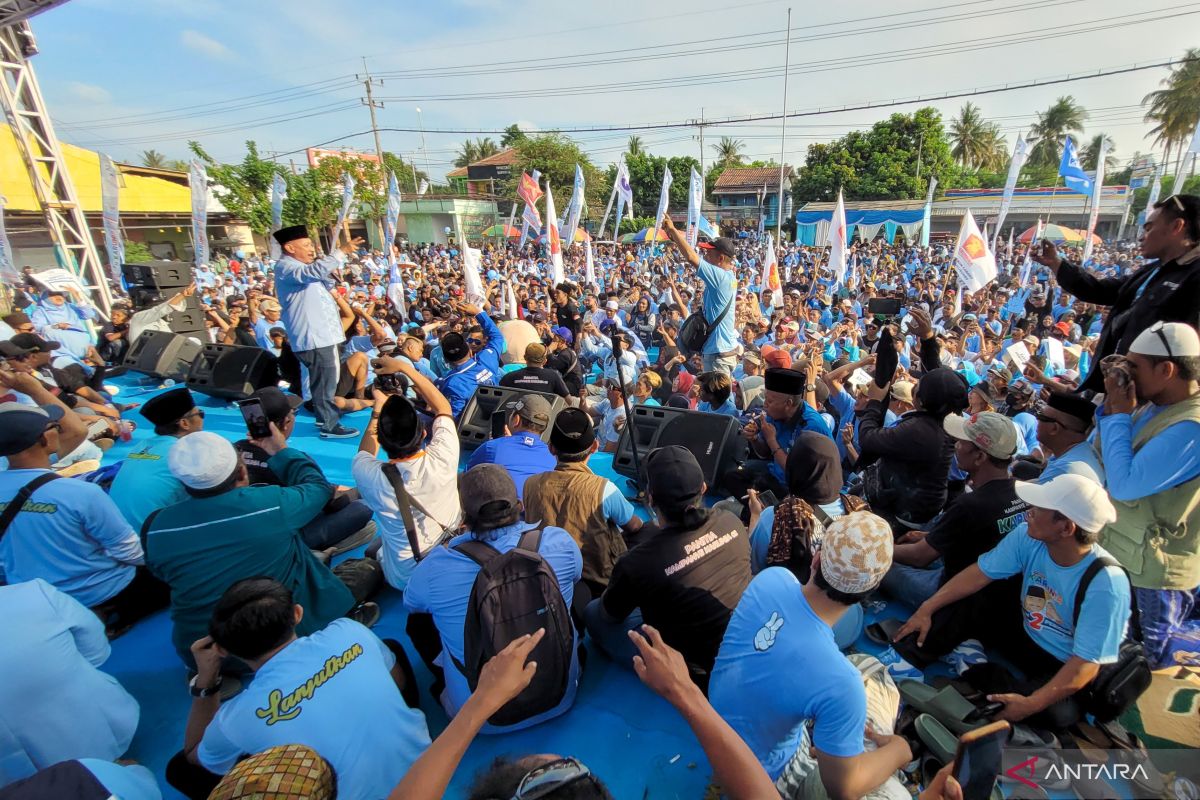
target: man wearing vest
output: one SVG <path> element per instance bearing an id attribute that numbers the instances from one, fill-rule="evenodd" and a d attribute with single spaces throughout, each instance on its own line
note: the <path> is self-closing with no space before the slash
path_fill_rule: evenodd
<path id="1" fill-rule="evenodd" d="M 631 505 L 612 482 L 591 472 L 587 465 L 588 457 L 596 450 L 597 441 L 591 421 L 586 412 L 575 408 L 566 408 L 559 412 L 554 422 L 550 439 L 550 449 L 557 459 L 557 465 L 553 471 L 530 477 L 525 483 L 523 495 L 527 518 L 568 530 L 583 553 L 583 579 L 594 597 L 599 597 L 607 586 L 617 559 L 628 550 L 623 534 L 636 534 L 642 526 Z"/>
<path id="2" fill-rule="evenodd" d="M 1195 329 L 1185 323 L 1158 323 L 1143 331 L 1130 346 L 1125 362 L 1105 371 L 1106 403 L 1097 417 L 1096 449 L 1100 454 L 1117 519 L 1101 531 L 1101 544 L 1128 569 L 1137 601 L 1147 657 L 1153 667 L 1200 664 L 1200 477 L 1200 384 L 1200 340 Z"/>

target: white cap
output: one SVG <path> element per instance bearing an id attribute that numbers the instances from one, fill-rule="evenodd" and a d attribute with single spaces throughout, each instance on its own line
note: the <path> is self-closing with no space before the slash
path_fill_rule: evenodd
<path id="1" fill-rule="evenodd" d="M 189 488 L 203 490 L 218 486 L 232 475 L 239 464 L 239 460 L 233 445 L 219 434 L 206 431 L 199 431 L 182 437 L 171 448 L 168 454 L 168 466 L 172 475 Z"/>
<path id="2" fill-rule="evenodd" d="M 1103 487 L 1089 478 L 1073 474 L 1060 474 L 1044 484 L 1017 481 L 1014 488 L 1018 497 L 1034 507 L 1058 511 L 1084 530 L 1096 533 L 1117 519 L 1117 513 Z"/>
<path id="3" fill-rule="evenodd" d="M 1195 329 L 1185 323 L 1171 322 L 1167 323 L 1157 322 L 1138 335 L 1129 348 L 1129 352 L 1150 356 L 1171 358 L 1188 357 L 1200 357 L 1200 337 Z"/>
<path id="4" fill-rule="evenodd" d="M 861 368 L 857 368 L 848 378 L 848 382 L 855 387 L 861 387 L 870 384 L 873 380 L 871 375 Z"/>
<path id="5" fill-rule="evenodd" d="M 606 302 L 605 308 L 609 310 L 619 310 L 620 307 L 618 301 L 610 300 Z"/>

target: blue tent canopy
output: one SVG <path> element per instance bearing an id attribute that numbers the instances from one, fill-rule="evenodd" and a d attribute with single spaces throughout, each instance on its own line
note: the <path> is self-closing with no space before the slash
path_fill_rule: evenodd
<path id="1" fill-rule="evenodd" d="M 869 225 L 876 225 L 890 222 L 899 225 L 921 222 L 924 214 L 923 207 L 911 210 L 862 210 L 846 209 L 846 225 L 864 224 Z M 830 221 L 832 217 L 832 210 L 827 211 L 798 211 L 796 215 L 796 221 L 798 225 L 811 225 L 824 221 Z"/>

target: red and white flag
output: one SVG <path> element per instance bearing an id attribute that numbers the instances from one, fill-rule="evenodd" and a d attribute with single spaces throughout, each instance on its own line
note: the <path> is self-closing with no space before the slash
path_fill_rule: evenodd
<path id="1" fill-rule="evenodd" d="M 963 216 L 958 237 L 954 261 L 957 270 L 958 284 L 969 293 L 977 292 L 997 276 L 996 258 L 989 248 L 987 241 L 977 225 L 970 210 Z"/>
<path id="2" fill-rule="evenodd" d="M 776 307 L 782 306 L 783 301 L 782 286 L 776 252 L 772 236 L 768 233 L 765 237 L 765 252 L 760 283 L 760 292 L 770 290 L 772 304 Z"/>
<path id="3" fill-rule="evenodd" d="M 841 190 L 838 197 L 831 219 L 828 237 L 828 243 L 831 248 L 829 256 L 829 266 L 834 274 L 838 284 L 844 283 L 847 264 L 848 246 L 845 208 Z"/>
<path id="4" fill-rule="evenodd" d="M 545 193 L 546 199 L 546 232 L 547 242 L 552 268 L 552 279 L 555 286 L 566 281 L 563 263 L 562 247 L 555 206 L 549 181 L 548 180 Z"/>
<path id="5" fill-rule="evenodd" d="M 516 191 L 519 197 L 524 200 L 527 205 L 532 206 L 536 205 L 537 200 L 541 198 L 542 192 L 537 179 L 531 176 L 527 173 L 523 172 Z"/>

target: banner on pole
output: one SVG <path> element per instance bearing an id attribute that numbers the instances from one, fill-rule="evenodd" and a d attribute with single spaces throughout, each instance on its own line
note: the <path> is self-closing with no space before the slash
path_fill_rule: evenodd
<path id="1" fill-rule="evenodd" d="M 1105 170 L 1105 161 L 1109 147 L 1108 137 L 1102 137 L 1093 185 L 1089 215 L 1082 256 L 1082 260 L 1086 263 L 1091 255 L 1093 244 L 1093 235 L 1097 224 L 1100 207 Z"/>
<path id="2" fill-rule="evenodd" d="M 704 180 L 693 166 L 690 170 L 688 212 L 685 235 L 687 241 L 693 248 L 697 245 L 699 230 L 699 219 L 701 211 L 704 189 Z"/>
<path id="3" fill-rule="evenodd" d="M 1065 140 L 1062 158 L 1060 163 L 1059 174 L 1063 179 L 1064 184 L 1073 191 L 1086 195 L 1091 195 L 1093 180 L 1082 168 L 1079 158 L 1077 148 L 1072 138 L 1068 136 Z"/>
<path id="4" fill-rule="evenodd" d="M 342 202 L 331 239 L 331 247 L 336 247 L 339 235 L 348 216 L 350 208 L 353 202 L 353 196 L 356 183 L 349 171 L 343 174 L 343 185 Z"/>
<path id="5" fill-rule="evenodd" d="M 937 179 L 931 175 L 929 182 L 922 221 L 920 243 L 921 247 L 928 247 L 931 224 L 932 203 L 937 184 Z"/>
<path id="6" fill-rule="evenodd" d="M 287 185 L 284 176 L 277 172 L 273 177 L 271 193 L 271 208 L 272 218 L 270 234 L 275 234 L 282 226 L 282 211 L 283 203 L 287 193 Z M 282 255 L 281 247 L 273 235 L 269 235 L 268 238 L 270 258 L 277 261 Z"/>
<path id="7" fill-rule="evenodd" d="M 194 253 L 194 265 L 199 266 L 207 264 L 209 260 L 209 246 L 207 232 L 207 180 L 206 169 L 201 161 L 193 159 L 190 164 L 189 173 L 189 185 L 191 197 L 192 221 L 192 230 Z"/>
<path id="8" fill-rule="evenodd" d="M 666 214 L 669 202 L 669 191 L 673 181 L 673 177 L 669 168 L 664 165 L 664 173 L 660 192 L 660 196 L 656 213 L 653 238 L 650 240 L 657 243 L 658 237 L 658 233 L 661 227 L 663 218 Z"/>
<path id="9" fill-rule="evenodd" d="M 394 250 L 395 240 L 400 210 L 401 197 L 396 177 L 394 172 L 389 172 L 389 178 L 386 211 L 386 216 L 384 221 L 385 255 L 390 265 L 394 265 L 396 261 Z"/>
<path id="10" fill-rule="evenodd" d="M 1021 170 L 1027 158 L 1027 145 L 1023 137 L 1018 137 L 1012 155 L 996 224 L 992 247 L 994 252 L 1005 219 L 1011 205 L 1016 184 Z"/>
<path id="11" fill-rule="evenodd" d="M 4 219 L 4 209 L 8 199 L 0 194 L 0 279 L 14 288 L 23 284 L 23 278 L 15 265 L 13 252 L 6 231 Z"/>
<path id="12" fill-rule="evenodd" d="M 468 302 L 481 306 L 485 304 L 487 298 L 484 289 L 481 276 L 482 260 L 482 252 L 462 242 L 464 271 L 465 291 Z"/>
<path id="13" fill-rule="evenodd" d="M 123 237 L 120 229 L 119 206 L 119 180 L 116 166 L 110 157 L 105 154 L 100 154 L 101 191 L 102 201 L 102 219 L 110 277 L 119 286 L 121 281 L 121 266 L 125 261 L 125 251 Z"/>
<path id="14" fill-rule="evenodd" d="M 567 234 L 568 248 L 574 242 L 576 229 L 584 209 L 585 199 L 585 178 L 580 165 L 576 164 L 573 192 L 565 216 L 565 230 Z"/>
<path id="15" fill-rule="evenodd" d="M 587 240 L 584 244 L 585 248 L 585 284 L 598 287 L 596 279 L 594 258 L 591 241 Z"/>
<path id="16" fill-rule="evenodd" d="M 771 302 L 777 309 L 783 305 L 782 283 L 780 277 L 776 251 L 772 236 L 768 232 L 764 238 L 764 245 L 765 249 L 762 272 L 760 280 L 760 293 L 769 290 L 771 294 Z"/>
<path id="17" fill-rule="evenodd" d="M 541 171 L 535 170 L 530 174 L 523 173 L 517 189 L 517 195 L 526 202 L 522 215 L 523 221 L 521 236 L 519 242 L 519 248 L 523 248 L 527 241 L 531 226 L 540 234 L 541 220 L 534 203 L 542 195 L 539 182 Z M 529 197 L 533 197 L 533 201 L 529 201 Z"/>
<path id="18" fill-rule="evenodd" d="M 561 238 L 556 217 L 556 211 L 551 187 L 548 179 L 545 192 L 546 200 L 546 231 L 547 245 L 552 269 L 551 274 L 553 285 L 557 285 L 566 281 L 563 263 Z"/>

